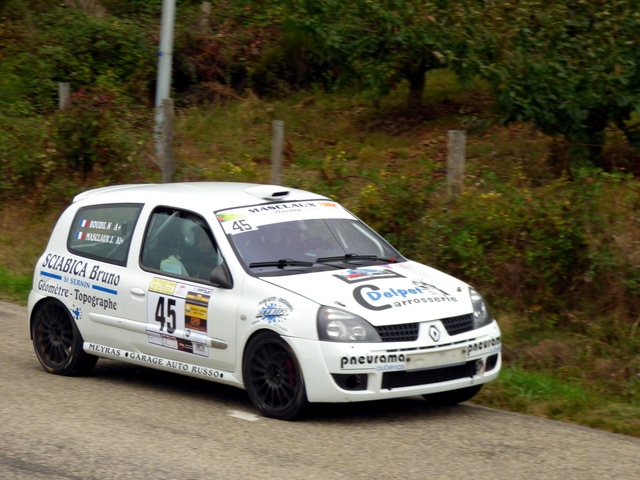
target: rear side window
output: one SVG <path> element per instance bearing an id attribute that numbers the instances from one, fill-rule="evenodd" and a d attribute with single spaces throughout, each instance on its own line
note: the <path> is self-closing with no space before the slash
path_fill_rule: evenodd
<path id="1" fill-rule="evenodd" d="M 127 258 L 133 231 L 142 207 L 142 204 L 112 204 L 86 207 L 82 208 L 77 212 L 70 230 L 67 246 L 70 252 L 85 257 L 124 266 Z"/>

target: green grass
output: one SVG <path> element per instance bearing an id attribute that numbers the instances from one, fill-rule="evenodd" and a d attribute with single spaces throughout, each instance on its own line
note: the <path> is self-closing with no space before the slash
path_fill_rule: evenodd
<path id="1" fill-rule="evenodd" d="M 5 267 L 0 267 L 0 299 L 15 302 L 21 304 L 26 304 L 27 298 L 31 289 L 32 283 L 32 279 L 31 275 L 13 275 Z"/>
<path id="2" fill-rule="evenodd" d="M 552 371 L 533 371 L 520 367 L 505 366 L 497 380 L 486 385 L 479 395 L 474 399 L 474 403 L 496 408 L 568 422 L 632 436 L 640 437 L 640 399 L 636 396 L 634 400 L 613 395 L 606 395 L 586 383 L 577 380 L 570 381 L 558 379 Z"/>

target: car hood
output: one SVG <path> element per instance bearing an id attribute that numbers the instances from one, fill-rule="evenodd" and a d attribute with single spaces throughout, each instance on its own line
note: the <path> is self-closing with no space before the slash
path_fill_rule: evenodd
<path id="1" fill-rule="evenodd" d="M 402 263 L 318 272 L 276 277 L 261 277 L 266 281 L 323 305 L 341 308 L 365 318 L 375 326 L 399 324 L 440 319 L 471 313 L 472 309 L 469 293 L 469 286 L 463 282 L 430 267 L 411 261 Z"/>

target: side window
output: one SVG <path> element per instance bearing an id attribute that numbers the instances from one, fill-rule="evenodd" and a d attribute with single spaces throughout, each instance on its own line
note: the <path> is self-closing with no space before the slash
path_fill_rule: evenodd
<path id="1" fill-rule="evenodd" d="M 112 204 L 86 207 L 79 209 L 71 227 L 67 243 L 68 250 L 74 254 L 123 266 L 126 264 L 132 234 L 142 207 L 140 204 Z"/>
<path id="2" fill-rule="evenodd" d="M 164 207 L 159 207 L 152 214 L 148 224 L 142 249 L 141 263 L 146 269 L 161 271 L 169 275 L 173 275 L 208 281 L 214 268 L 222 263 L 222 258 L 208 226 L 202 217 L 190 212 Z"/>

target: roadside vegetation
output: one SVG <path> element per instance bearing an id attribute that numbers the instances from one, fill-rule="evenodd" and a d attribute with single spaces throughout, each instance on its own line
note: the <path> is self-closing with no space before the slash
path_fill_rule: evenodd
<path id="1" fill-rule="evenodd" d="M 329 195 L 348 207 L 408 256 L 457 276 L 484 292 L 503 330 L 504 368 L 501 378 L 485 387 L 475 401 L 481 404 L 566 421 L 640 437 L 640 198 L 638 134 L 640 95 L 640 55 L 629 43 L 609 39 L 638 38 L 640 13 L 627 1 L 605 1 L 594 11 L 590 2 L 556 2 L 540 11 L 537 2 L 494 3 L 499 10 L 475 8 L 483 2 L 277 2 L 238 2 L 216 1 L 210 21 L 203 28 L 199 1 L 180 1 L 176 31 L 174 94 L 177 103 L 175 154 L 178 163 L 175 181 L 268 181 L 272 120 L 285 121 L 285 184 Z M 5 0 L 0 9 L 0 298 L 25 303 L 36 261 L 60 212 L 76 193 L 100 185 L 161 180 L 152 144 L 152 101 L 160 8 L 145 0 L 68 0 L 54 6 L 43 0 Z M 453 202 L 446 197 L 446 133 L 453 128 L 467 130 L 465 189 Z M 71 82 L 72 98 L 67 110 L 57 110 L 57 82 Z M 447 35 L 432 35 L 447 6 Z M 373 21 L 385 40 L 351 35 L 371 30 Z M 342 8 L 343 23 L 326 21 L 331 9 Z M 455 28 L 473 15 L 477 31 Z M 501 21 L 503 37 L 489 35 L 491 23 Z M 406 56 L 408 45 L 428 45 Z"/>

